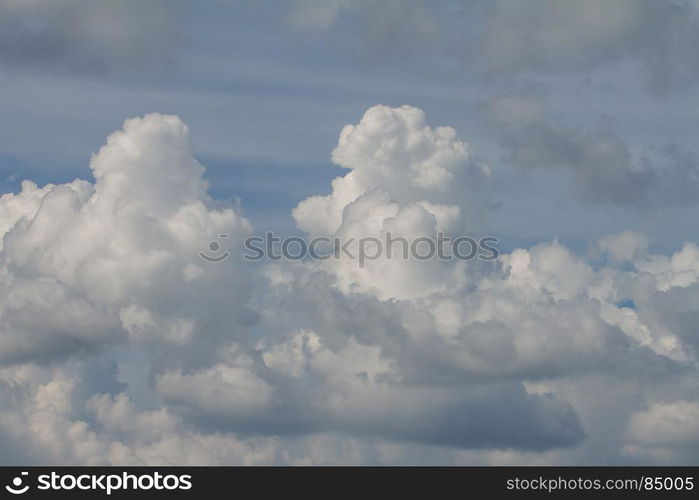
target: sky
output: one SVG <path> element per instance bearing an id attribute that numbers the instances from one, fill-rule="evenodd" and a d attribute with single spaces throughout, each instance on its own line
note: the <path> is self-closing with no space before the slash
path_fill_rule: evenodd
<path id="1" fill-rule="evenodd" d="M 698 340 L 699 270 L 699 150 L 694 139 L 699 117 L 699 3 L 687 0 L 494 1 L 346 0 L 129 0 L 97 3 L 87 0 L 0 0 L 0 439 L 2 464 L 693 464 L 699 459 Z M 354 259 L 244 262 L 240 257 L 245 238 L 269 232 L 306 237 L 381 238 L 389 231 L 407 238 L 472 235 L 498 237 L 500 256 L 495 262 L 377 259 L 360 268 Z M 220 263 L 205 262 L 198 254 L 216 240 L 232 255 Z"/>

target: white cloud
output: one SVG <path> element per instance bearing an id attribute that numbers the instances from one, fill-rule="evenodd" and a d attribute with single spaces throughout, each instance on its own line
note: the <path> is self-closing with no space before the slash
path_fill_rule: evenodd
<path id="1" fill-rule="evenodd" d="M 610 257 L 613 261 L 618 263 L 631 262 L 635 260 L 645 253 L 650 242 L 647 236 L 641 233 L 634 231 L 625 231 L 621 233 L 601 237 L 598 243 L 599 249 Z"/>
<path id="2" fill-rule="evenodd" d="M 629 426 L 627 430 L 628 438 L 627 452 L 633 455 L 647 456 L 661 463 L 682 463 L 693 460 L 699 452 L 699 406 L 696 402 L 684 400 L 652 403 L 647 409 L 633 414 L 630 419 Z"/>
<path id="3" fill-rule="evenodd" d="M 410 243 L 420 237 L 435 237 L 438 230 L 457 233 L 482 218 L 484 210 L 483 205 L 489 174 L 488 168 L 474 160 L 467 144 L 459 139 L 454 129 L 447 127 L 430 128 L 421 110 L 408 106 L 397 107 L 375 106 L 367 110 L 358 124 L 344 126 L 331 157 L 335 163 L 351 171 L 344 176 L 333 179 L 331 195 L 310 197 L 298 204 L 292 213 L 299 227 L 311 235 L 338 236 L 344 243 L 355 237 L 357 241 L 348 247 L 354 256 L 358 255 L 360 237 L 373 237 L 384 243 L 389 232 L 394 239 L 404 238 Z M 339 286 L 346 290 L 355 287 L 383 298 L 413 298 L 449 289 L 459 277 L 452 266 L 445 266 L 435 258 L 429 263 L 386 258 L 385 253 L 380 259 L 366 262 L 366 268 L 358 268 L 356 260 L 341 259 L 329 261 L 323 268 L 337 276 Z M 390 246 L 398 256 L 403 252 L 402 243 Z"/>
<path id="4" fill-rule="evenodd" d="M 334 179 L 332 194 L 325 196 L 313 196 L 299 203 L 293 213 L 299 227 L 313 234 L 329 234 L 338 230 L 342 222 L 343 210 L 362 196 L 378 188 L 383 188 L 393 200 L 400 204 L 423 202 L 439 202 L 453 205 L 470 194 L 475 195 L 488 172 L 487 168 L 474 162 L 468 145 L 459 139 L 452 127 L 432 128 L 427 124 L 422 110 L 409 106 L 395 108 L 379 105 L 368 109 L 358 124 L 345 126 L 341 132 L 337 147 L 332 152 L 333 163 L 350 170 L 347 175 Z M 478 214 L 464 214 L 472 217 Z"/>
<path id="5" fill-rule="evenodd" d="M 230 364 L 220 363 L 187 375 L 179 371 L 167 371 L 158 377 L 156 390 L 166 402 L 184 407 L 195 414 L 202 414 L 213 417 L 230 418 L 241 417 L 253 417 L 265 411 L 273 396 L 273 388 L 250 371 L 252 360 L 246 359 L 240 367 L 240 360 Z"/>
<path id="6" fill-rule="evenodd" d="M 684 430 L 692 432 L 696 412 L 686 405 L 668 410 L 659 395 L 673 382 L 692 391 L 686 375 L 695 373 L 697 345 L 692 304 L 699 288 L 696 244 L 689 243 L 671 256 L 651 254 L 644 236 L 632 232 L 603 238 L 597 248 L 611 256 L 606 263 L 590 262 L 556 241 L 510 251 L 495 263 L 372 261 L 362 270 L 346 259 L 336 263 L 270 263 L 257 279 L 233 258 L 213 266 L 200 261 L 197 252 L 222 232 L 234 248 L 252 228 L 242 216 L 207 196 L 203 167 L 192 157 L 186 126 L 176 117 L 154 114 L 128 121 L 90 161 L 96 179 L 40 188 L 25 182 L 22 192 L 1 197 L 2 243 L 0 258 L 0 441 L 18 460 L 30 463 L 344 463 L 497 462 L 582 460 L 590 450 L 603 449 L 607 461 L 651 456 L 647 449 L 660 447 L 672 454 L 679 440 L 669 430 L 659 444 L 638 441 L 643 428 L 667 413 L 682 415 Z M 357 125 L 345 127 L 332 158 L 350 171 L 333 182 L 332 194 L 303 200 L 293 213 L 300 226 L 313 234 L 368 236 L 391 230 L 406 236 L 433 234 L 439 227 L 458 232 L 481 211 L 464 194 L 482 190 L 489 176 L 451 128 L 429 128 L 420 109 L 371 107 Z M 650 371 L 659 374 L 644 393 L 649 411 L 623 400 L 609 417 L 617 427 L 631 421 L 628 433 L 611 443 L 604 432 L 604 395 L 623 390 Z M 594 377 L 604 379 L 608 392 L 589 391 Z"/>

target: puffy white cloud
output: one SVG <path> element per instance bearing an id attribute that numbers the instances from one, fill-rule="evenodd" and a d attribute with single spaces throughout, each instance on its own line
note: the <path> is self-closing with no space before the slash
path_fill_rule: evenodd
<path id="1" fill-rule="evenodd" d="M 156 389 L 166 402 L 184 407 L 193 413 L 222 418 L 253 417 L 264 411 L 273 397 L 273 389 L 270 385 L 250 371 L 249 365 L 252 360 L 244 360 L 248 363 L 225 364 L 221 363 L 186 375 L 180 371 L 167 371 L 158 377 Z"/>
<path id="2" fill-rule="evenodd" d="M 17 454 L 12 462 L 62 464 L 69 463 L 92 464 L 190 464 L 195 465 L 213 463 L 272 463 L 275 456 L 275 442 L 273 438 L 241 440 L 231 434 L 205 433 L 198 432 L 166 409 L 139 409 L 125 393 L 89 395 L 90 391 L 81 377 L 87 375 L 84 364 L 71 363 L 62 369 L 46 369 L 27 366 L 11 371 L 4 368 L 0 374 L 0 384 L 4 394 L 14 394 L 14 407 L 0 413 L 0 428 L 15 438 L 25 456 Z"/>
<path id="3" fill-rule="evenodd" d="M 124 336 L 120 322 L 131 335 L 146 335 L 148 329 L 169 335 L 176 341 L 186 340 L 195 319 L 169 309 L 179 307 L 177 294 L 196 296 L 199 284 L 193 281 L 192 265 L 197 265 L 194 257 L 205 242 L 226 233 L 233 246 L 251 226 L 230 208 L 208 208 L 214 202 L 207 196 L 202 167 L 190 155 L 186 126 L 177 118 L 154 114 L 141 119 L 127 120 L 123 131 L 113 134 L 91 163 L 96 183 L 78 180 L 68 184 L 39 188 L 25 181 L 21 193 L 5 195 L 0 200 L 0 211 L 4 212 L 3 251 L 0 313 L 4 317 L 3 359 L 10 362 L 14 357 L 41 356 L 73 350 L 81 346 L 122 341 Z M 159 308 L 160 316 L 147 313 L 150 307 Z M 159 325 L 153 322 L 158 316 L 163 320 Z"/>
<path id="4" fill-rule="evenodd" d="M 665 291 L 675 287 L 687 287 L 696 283 L 699 278 L 699 247 L 693 243 L 686 243 L 681 250 L 669 257 L 662 255 L 651 256 L 645 260 L 641 260 L 637 265 L 640 271 L 646 272 L 653 276 L 657 284 L 658 290 Z"/>
<path id="5" fill-rule="evenodd" d="M 381 298 L 412 298 L 446 290 L 455 285 L 454 266 L 444 266 L 437 258 L 426 262 L 419 259 L 391 259 L 385 251 L 377 260 L 370 257 L 378 251 L 365 243 L 366 262 L 359 268 L 356 259 L 362 249 L 361 238 L 375 238 L 396 255 L 411 254 L 410 245 L 421 236 L 436 239 L 438 231 L 459 232 L 481 220 L 484 210 L 482 205 L 490 172 L 488 167 L 475 161 L 467 144 L 459 139 L 454 129 L 447 127 L 432 128 L 426 124 L 424 113 L 417 108 L 406 106 L 395 108 L 379 105 L 368 109 L 358 124 L 344 126 L 331 157 L 335 163 L 351 171 L 333 180 L 331 195 L 313 196 L 299 203 L 292 213 L 299 227 L 313 236 L 321 235 L 341 238 L 343 244 L 355 240 L 347 246 L 354 258 L 331 260 L 323 267 L 337 277 L 339 286 L 347 290 L 353 287 L 375 294 Z M 386 244 L 388 234 L 391 241 L 403 238 L 407 243 Z M 424 254 L 429 250 L 417 249 Z"/>
<path id="6" fill-rule="evenodd" d="M 474 161 L 468 145 L 459 139 L 452 127 L 431 128 L 426 122 L 424 112 L 418 108 L 407 106 L 396 108 L 378 105 L 368 109 L 358 124 L 345 126 L 341 132 L 338 144 L 332 153 L 333 162 L 351 171 L 344 176 L 333 179 L 333 192 L 326 196 L 313 196 L 299 203 L 293 213 L 299 227 L 313 234 L 330 234 L 338 230 L 342 223 L 343 210 L 362 196 L 378 188 L 383 188 L 397 204 L 425 202 L 455 205 L 469 196 L 475 196 L 490 170 Z M 437 210 L 436 217 L 444 218 L 443 210 Z M 473 218 L 479 214 L 464 214 Z M 438 221 L 446 223 L 448 219 Z"/>
<path id="7" fill-rule="evenodd" d="M 202 166 L 192 157 L 186 126 L 176 117 L 154 114 L 128 121 L 90 161 L 96 179 L 40 188 L 26 181 L 21 192 L 0 197 L 2 236 L 0 282 L 0 442 L 16 460 L 28 463 L 318 463 L 539 462 L 582 461 L 596 453 L 606 461 L 668 457 L 680 444 L 669 430 L 658 444 L 642 441 L 643 429 L 668 413 L 681 416 L 686 433 L 694 431 L 696 412 L 685 405 L 668 407 L 660 395 L 673 382 L 686 389 L 696 369 L 695 301 L 699 288 L 696 244 L 688 243 L 672 256 L 650 254 L 646 238 L 634 232 L 604 237 L 595 248 L 610 257 L 601 263 L 584 258 L 556 241 L 513 250 L 492 263 L 387 259 L 366 262 L 364 269 L 352 260 L 298 263 L 273 262 L 261 268 L 241 266 L 234 258 L 207 266 L 197 252 L 222 233 L 233 248 L 251 229 L 248 220 L 207 196 Z M 309 234 L 347 237 L 432 235 L 441 228 L 457 235 L 482 210 L 465 195 L 483 189 L 489 175 L 451 128 L 429 128 L 420 109 L 371 107 L 358 124 L 344 128 L 332 159 L 350 171 L 333 182 L 332 194 L 302 200 L 293 215 Z M 605 397 L 621 393 L 608 417 L 617 429 L 630 428 L 622 437 L 609 441 L 604 420 Z M 644 393 L 648 410 L 631 401 L 640 390 L 636 378 L 654 388 Z M 605 391 L 589 390 L 601 378 Z"/>
<path id="8" fill-rule="evenodd" d="M 635 260 L 645 252 L 650 242 L 647 236 L 641 233 L 634 231 L 625 231 L 621 233 L 605 236 L 599 239 L 598 245 L 600 250 L 608 255 L 611 260 L 618 263 L 631 262 Z"/>

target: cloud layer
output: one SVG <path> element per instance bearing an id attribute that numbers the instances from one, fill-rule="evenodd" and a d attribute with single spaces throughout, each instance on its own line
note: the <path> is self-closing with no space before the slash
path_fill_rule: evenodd
<path id="1" fill-rule="evenodd" d="M 203 166 L 192 157 L 187 128 L 178 117 L 153 114 L 127 121 L 90 160 L 94 180 L 39 187 L 25 180 L 21 192 L 0 197 L 0 440 L 8 463 L 166 464 L 181 463 L 495 463 L 682 462 L 699 457 L 699 446 L 686 438 L 696 429 L 696 341 L 694 304 L 699 293 L 699 248 L 690 241 L 672 255 L 653 254 L 644 235 L 630 232 L 604 237 L 586 257 L 555 241 L 513 250 L 494 263 L 376 260 L 360 270 L 354 262 L 273 262 L 257 266 L 244 265 L 236 257 L 214 265 L 200 260 L 197 252 L 224 233 L 226 249 L 234 253 L 253 228 L 239 211 L 209 197 Z M 331 159 L 349 172 L 333 181 L 330 193 L 301 200 L 292 215 L 308 235 L 379 236 L 390 230 L 409 236 L 431 235 L 441 229 L 457 234 L 482 217 L 492 172 L 474 159 L 471 149 L 450 127 L 431 127 L 421 109 L 375 106 L 342 131 Z M 682 424 L 661 426 L 669 413 Z M 662 430 L 649 439 L 647 428 Z"/>
<path id="2" fill-rule="evenodd" d="M 630 63 L 638 67 L 645 77 L 648 87 L 655 92 L 666 92 L 674 88 L 693 84 L 699 69 L 699 58 L 688 48 L 696 44 L 697 30 L 699 19 L 695 3 L 691 1 L 661 2 L 650 0 L 595 0 L 583 3 L 540 0 L 527 3 L 507 0 L 500 0 L 491 4 L 486 20 L 482 47 L 483 63 L 489 72 L 555 72 L 575 70 L 588 70 L 609 64 Z"/>
<path id="3" fill-rule="evenodd" d="M 672 146 L 661 148 L 651 157 L 635 158 L 628 146 L 609 124 L 602 124 L 590 130 L 580 130 L 547 116 L 544 100 L 526 95 L 505 95 L 490 100 L 484 107 L 484 114 L 498 135 L 508 163 L 518 169 L 568 174 L 571 186 L 578 196 L 586 202 L 656 208 L 660 206 L 694 204 L 699 186 L 699 168 L 694 154 Z"/>
<path id="4" fill-rule="evenodd" d="M 88 0 L 64 0 L 57 2 L 50 0 L 4 0 L 0 6 L 0 62 L 10 66 L 33 67 L 63 71 L 67 70 L 90 73 L 110 72 L 158 65 L 172 57 L 172 50 L 182 40 L 178 24 L 178 2 L 148 1 L 144 2 L 129 0 L 122 2 L 92 2 Z"/>

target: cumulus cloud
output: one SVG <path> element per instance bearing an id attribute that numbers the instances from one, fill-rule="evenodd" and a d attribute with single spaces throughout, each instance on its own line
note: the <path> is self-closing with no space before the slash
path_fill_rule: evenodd
<path id="1" fill-rule="evenodd" d="M 236 259 L 208 265 L 198 258 L 199 250 L 223 233 L 232 252 L 253 229 L 240 212 L 209 197 L 203 166 L 192 157 L 186 126 L 177 117 L 153 114 L 127 121 L 90 160 L 95 180 L 40 187 L 26 181 L 20 192 L 1 196 L 0 308 L 0 439 L 16 462 L 111 464 L 232 463 L 353 463 L 500 462 L 582 460 L 588 443 L 603 447 L 605 460 L 663 460 L 667 455 L 649 453 L 650 448 L 676 449 L 678 438 L 670 432 L 657 444 L 642 441 L 643 429 L 667 412 L 661 388 L 676 382 L 690 397 L 697 352 L 692 304 L 699 289 L 699 252 L 692 242 L 669 256 L 650 253 L 647 240 L 637 233 L 606 236 L 596 246 L 604 264 L 589 261 L 556 241 L 515 249 L 491 263 L 431 262 L 414 260 L 376 261 L 359 270 L 354 262 L 276 262 L 258 267 L 244 266 Z M 311 235 L 379 235 L 390 229 L 406 236 L 431 235 L 440 227 L 457 233 L 482 215 L 475 192 L 487 198 L 489 173 L 451 127 L 430 127 L 418 108 L 375 106 L 342 131 L 332 158 L 349 172 L 333 181 L 331 194 L 304 199 L 292 213 L 300 227 Z M 607 441 L 600 413 L 606 392 L 588 391 L 594 376 L 619 391 L 651 373 L 646 399 L 614 409 L 614 426 L 629 430 L 617 441 Z M 696 410 L 679 404 L 686 432 L 696 427 Z"/>
<path id="2" fill-rule="evenodd" d="M 616 234 L 604 236 L 599 239 L 598 244 L 599 249 L 615 262 L 619 263 L 632 262 L 646 253 L 650 242 L 649 238 L 644 234 L 634 231 L 626 231 Z"/>
<path id="3" fill-rule="evenodd" d="M 311 235 L 336 236 L 348 241 L 352 238 L 372 237 L 385 242 L 386 234 L 412 241 L 420 237 L 435 237 L 438 231 L 459 233 L 469 227 L 476 227 L 484 216 L 490 169 L 473 158 L 469 146 L 459 138 L 452 127 L 429 127 L 422 111 L 409 105 L 396 108 L 374 106 L 366 111 L 358 124 L 345 126 L 341 132 L 338 145 L 332 152 L 332 161 L 351 172 L 333 180 L 331 195 L 313 196 L 299 203 L 293 212 L 297 225 Z M 372 291 L 382 297 L 408 298 L 447 289 L 455 276 L 453 266 L 444 266 L 436 259 L 428 265 L 391 259 L 384 255 L 381 259 L 367 263 L 366 269 L 358 269 L 355 262 L 346 259 L 329 262 L 324 269 L 333 272 L 346 289 L 354 285 L 364 291 Z M 349 247 L 355 254 L 360 250 L 355 243 Z M 396 252 L 403 251 L 396 245 Z"/>
<path id="4" fill-rule="evenodd" d="M 180 42 L 178 6 L 176 2 L 163 2 L 159 0 L 114 2 L 94 2 L 87 0 L 5 0 L 0 5 L 0 62 L 10 66 L 25 67 L 37 67 L 59 70 L 83 71 L 91 73 L 160 65 L 171 58 L 173 48 Z"/>
<path id="5" fill-rule="evenodd" d="M 314 234 L 326 234 L 335 232 L 341 225 L 343 212 L 349 205 L 375 189 L 383 187 L 396 202 L 419 201 L 440 201 L 444 204 L 454 204 L 462 188 L 476 190 L 467 183 L 483 182 L 478 176 L 487 176 L 487 167 L 477 165 L 472 159 L 468 145 L 458 138 L 454 129 L 445 126 L 433 129 L 426 124 L 424 113 L 417 108 L 406 106 L 395 108 L 384 106 L 375 106 L 367 110 L 358 124 L 345 126 L 340 134 L 339 142 L 332 154 L 333 163 L 350 170 L 348 174 L 333 181 L 333 192 L 327 196 L 312 196 L 298 205 L 293 214 L 300 228 Z M 442 217 L 441 224 L 451 222 Z"/>

